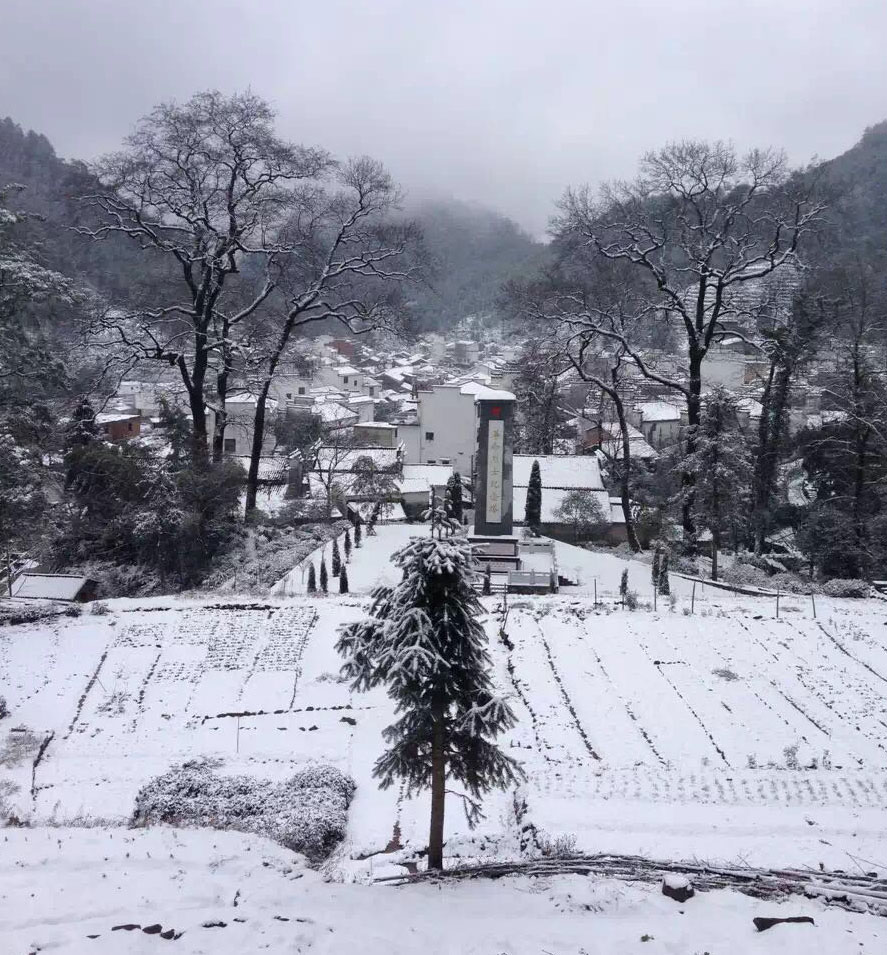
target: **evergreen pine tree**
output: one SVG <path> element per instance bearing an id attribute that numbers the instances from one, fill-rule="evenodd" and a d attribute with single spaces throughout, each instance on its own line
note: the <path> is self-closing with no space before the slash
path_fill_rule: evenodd
<path id="1" fill-rule="evenodd" d="M 320 566 L 320 572 L 319 577 L 321 590 L 324 594 L 328 593 L 328 575 L 325 558 L 322 555 Z"/>
<path id="2" fill-rule="evenodd" d="M 347 572 L 345 564 L 342 564 L 339 574 L 339 593 L 344 594 L 349 592 L 349 584 Z"/>
<path id="3" fill-rule="evenodd" d="M 623 597 L 627 594 L 628 590 L 628 570 L 626 567 L 622 572 L 619 588 L 619 594 Z"/>
<path id="4" fill-rule="evenodd" d="M 404 779 L 408 795 L 430 787 L 431 799 L 428 869 L 442 869 L 446 781 L 450 777 L 468 789 L 469 822 L 479 819 L 479 798 L 490 789 L 508 787 L 523 775 L 519 765 L 495 746 L 495 737 L 516 722 L 510 707 L 494 693 L 485 631 L 478 619 L 483 610 L 474 591 L 475 572 L 469 543 L 463 538 L 441 540 L 416 537 L 391 558 L 403 571 L 403 578 L 395 587 L 378 589 L 369 618 L 342 629 L 336 650 L 345 658 L 343 672 L 356 692 L 385 686 L 401 717 L 383 732 L 389 748 L 378 760 L 373 770 L 383 789 Z"/>
<path id="5" fill-rule="evenodd" d="M 344 545 L 345 563 L 349 562 L 350 560 L 352 549 L 352 544 L 350 530 L 346 528 L 344 539 Z"/>
<path id="6" fill-rule="evenodd" d="M 452 518 L 461 526 L 463 522 L 463 517 L 464 509 L 462 479 L 459 472 L 455 471 L 452 477 L 452 491 L 451 495 L 452 509 Z"/>
<path id="7" fill-rule="evenodd" d="M 334 539 L 333 542 L 331 562 L 331 570 L 334 577 L 338 576 L 341 566 L 341 556 L 338 543 L 338 539 Z"/>
<path id="8" fill-rule="evenodd" d="M 530 528 L 537 529 L 541 522 L 542 487 L 540 466 L 538 460 L 534 460 L 532 465 L 527 489 L 525 513 L 525 525 Z"/>
<path id="9" fill-rule="evenodd" d="M 317 590 L 317 582 L 315 568 L 313 561 L 309 566 L 307 585 L 307 594 L 316 594 Z"/>
<path id="10" fill-rule="evenodd" d="M 663 552 L 660 562 L 658 582 L 658 590 L 661 595 L 670 595 L 670 584 L 668 574 L 669 558 L 667 552 Z"/>
<path id="11" fill-rule="evenodd" d="M 491 567 L 487 563 L 484 575 L 482 591 L 483 595 L 491 595 Z"/>
<path id="12" fill-rule="evenodd" d="M 362 543 L 362 529 L 359 515 L 354 526 L 354 548 L 360 548 Z"/>

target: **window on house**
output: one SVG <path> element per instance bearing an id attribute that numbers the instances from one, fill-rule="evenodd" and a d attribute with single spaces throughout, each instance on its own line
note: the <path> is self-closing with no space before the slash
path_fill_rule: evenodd
<path id="1" fill-rule="evenodd" d="M 433 441 L 434 439 L 434 432 L 426 432 L 425 435 L 425 440 L 428 441 Z"/>
<path id="2" fill-rule="evenodd" d="M 132 422 L 128 422 L 127 425 L 127 430 L 130 432 L 132 432 L 133 428 Z"/>
<path id="3" fill-rule="evenodd" d="M 236 453 L 236 438 L 224 438 L 224 453 Z"/>
<path id="4" fill-rule="evenodd" d="M 429 459 L 425 462 L 430 465 L 434 465 L 438 463 L 436 459 Z"/>
<path id="5" fill-rule="evenodd" d="M 368 390 L 369 391 L 369 395 L 370 397 L 374 397 L 375 393 L 375 388 L 371 386 Z"/>
<path id="6" fill-rule="evenodd" d="M 452 461 L 448 458 L 443 458 L 441 459 L 440 460 L 440 464 L 443 465 L 451 465 Z"/>
<path id="7" fill-rule="evenodd" d="M 345 385 L 348 385 L 349 382 L 348 377 L 343 377 L 343 381 Z"/>
<path id="8" fill-rule="evenodd" d="M 305 393 L 305 387 L 299 387 L 298 390 L 298 394 L 300 395 L 304 395 Z"/>

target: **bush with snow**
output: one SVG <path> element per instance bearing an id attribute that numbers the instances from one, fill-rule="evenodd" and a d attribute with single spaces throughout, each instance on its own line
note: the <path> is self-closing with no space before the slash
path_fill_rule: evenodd
<path id="1" fill-rule="evenodd" d="M 824 594 L 832 597 L 865 598 L 870 596 L 871 590 L 870 584 L 864 580 L 836 578 L 826 582 L 822 589 Z"/>
<path id="2" fill-rule="evenodd" d="M 281 783 L 274 783 L 243 775 L 222 776 L 215 773 L 213 764 L 202 760 L 185 763 L 146 784 L 137 795 L 133 823 L 140 825 L 166 823 L 181 826 L 202 826 L 220 829 L 232 829 L 266 836 L 317 863 L 326 858 L 346 834 L 347 810 L 356 787 L 354 781 L 334 767 L 322 765 L 307 767 Z"/>
<path id="3" fill-rule="evenodd" d="M 769 581 L 770 588 L 787 593 L 802 595 L 818 594 L 822 591 L 815 581 L 787 572 L 782 572 L 772 576 Z"/>
<path id="4" fill-rule="evenodd" d="M 9 709 L 5 698 L 0 694 L 0 719 L 3 719 L 9 716 Z"/>
<path id="5" fill-rule="evenodd" d="M 62 616 L 73 617 L 79 616 L 82 610 L 79 604 L 51 603 L 47 602 L 23 603 L 18 601 L 3 599 L 0 603 L 0 626 L 31 623 Z"/>

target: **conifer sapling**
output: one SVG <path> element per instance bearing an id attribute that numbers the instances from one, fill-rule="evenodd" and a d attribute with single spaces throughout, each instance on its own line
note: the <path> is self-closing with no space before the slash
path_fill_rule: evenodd
<path id="1" fill-rule="evenodd" d="M 315 568 L 313 561 L 309 566 L 307 584 L 307 593 L 312 594 L 316 594 L 317 590 L 317 582 Z"/>
<path id="2" fill-rule="evenodd" d="M 360 548 L 362 543 L 362 530 L 359 516 L 354 526 L 354 548 Z"/>
<path id="3" fill-rule="evenodd" d="M 328 575 L 325 558 L 322 555 L 320 566 L 320 572 L 319 576 L 320 584 L 320 588 L 323 593 L 328 593 Z"/>
<path id="4" fill-rule="evenodd" d="M 344 657 L 343 674 L 358 692 L 385 685 L 400 717 L 382 733 L 389 747 L 375 763 L 374 773 L 383 789 L 403 779 L 408 794 L 430 787 L 432 800 L 427 868 L 442 869 L 446 783 L 449 778 L 462 784 L 469 791 L 464 800 L 471 824 L 480 816 L 479 798 L 492 788 L 506 788 L 523 775 L 519 765 L 496 746 L 495 737 L 516 722 L 512 710 L 494 690 L 485 631 L 478 618 L 484 612 L 474 591 L 475 571 L 469 543 L 463 538 L 436 539 L 415 537 L 391 559 L 403 572 L 402 580 L 393 587 L 377 589 L 369 618 L 342 628 L 336 650 Z"/>
<path id="5" fill-rule="evenodd" d="M 352 549 L 352 544 L 350 530 L 346 528 L 344 539 L 344 551 L 346 564 L 350 560 Z"/>
<path id="6" fill-rule="evenodd" d="M 342 564 L 339 574 L 339 594 L 345 594 L 349 592 L 349 584 L 347 572 L 345 564 Z"/>
<path id="7" fill-rule="evenodd" d="M 341 566 L 341 557 L 338 543 L 338 539 L 334 539 L 333 542 L 331 562 L 331 570 L 334 577 L 338 576 Z"/>

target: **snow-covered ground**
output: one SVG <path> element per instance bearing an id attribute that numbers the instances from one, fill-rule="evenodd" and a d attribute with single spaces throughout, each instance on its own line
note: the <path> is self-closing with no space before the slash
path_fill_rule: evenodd
<path id="1" fill-rule="evenodd" d="M 160 830 L 42 829 L 7 831 L 0 856 L 0 949 L 13 955 L 42 951 L 66 953 L 152 953 L 168 950 L 179 955 L 242 955 L 254 952 L 383 955 L 472 955 L 617 955 L 778 953 L 782 955 L 875 955 L 884 951 L 887 925 L 883 919 L 828 909 L 802 898 L 774 905 L 731 892 L 710 892 L 680 904 L 660 895 L 656 887 L 580 876 L 465 882 L 441 888 L 435 885 L 392 887 L 326 883 L 318 873 L 302 868 L 292 854 L 266 841 L 236 833 Z M 755 930 L 753 917 L 811 916 L 816 924 L 778 925 L 762 934 Z"/>
<path id="2" fill-rule="evenodd" d="M 621 610 L 616 594 L 623 567 L 644 602 L 649 565 L 558 544 L 561 572 L 580 584 L 548 598 L 511 597 L 503 642 L 501 598 L 486 598 L 487 624 L 498 684 L 513 694 L 519 725 L 502 741 L 528 773 L 522 796 L 529 821 L 551 837 L 575 835 L 577 849 L 642 853 L 655 857 L 887 871 L 887 605 L 883 602 L 783 597 L 779 619 L 772 597 L 748 597 L 697 585 L 692 615 L 691 582 L 672 576 L 673 597 L 655 610 Z M 0 629 L 0 694 L 6 696 L 12 716 L 0 723 L 0 809 L 34 825 L 126 824 L 140 785 L 181 761 L 201 755 L 223 760 L 223 771 L 279 779 L 313 759 L 337 765 L 358 782 L 347 839 L 332 868 L 340 877 L 361 879 L 402 870 L 400 863 L 425 846 L 428 800 L 379 791 L 371 767 L 383 747 L 380 730 L 393 719 L 384 691 L 353 695 L 338 679 L 337 626 L 363 615 L 368 594 L 380 582 L 395 582 L 391 552 L 423 528 L 389 524 L 352 553 L 349 595 L 302 596 L 296 574 L 282 591 L 292 597 L 109 601 L 110 613 Z M 631 951 L 629 935 L 668 901 L 669 929 L 650 930 L 666 951 L 771 951 L 764 935 L 755 949 L 725 941 L 746 928 L 754 903 L 707 899 L 696 936 L 680 934 L 692 915 L 675 917 L 669 901 L 650 896 L 646 889 L 587 888 L 583 892 L 603 892 L 615 936 L 587 937 L 580 944 L 565 924 L 564 945 L 541 944 L 542 935 L 511 930 L 525 901 L 537 914 L 571 912 L 588 931 L 587 919 L 565 901 L 569 879 L 550 889 L 518 882 L 505 892 L 478 885 L 447 890 L 446 898 L 482 913 L 484 897 L 503 918 L 501 936 L 480 934 L 490 943 L 473 951 Z M 81 845 L 85 874 L 104 839 L 179 839 L 196 866 L 208 864 L 198 849 L 232 835 L 58 829 L 41 836 L 53 848 L 62 839 L 59 861 L 43 863 L 21 848 L 37 832 L 7 831 L 5 844 L 28 872 L 62 872 L 77 865 Z M 473 834 L 452 798 L 446 821 L 449 857 L 491 858 L 518 854 L 513 793 L 492 794 L 484 804 L 487 817 Z M 375 909 L 363 893 L 413 891 L 416 941 L 428 940 L 427 951 L 471 951 L 430 928 L 443 902 L 432 889 L 386 890 L 354 887 L 343 905 Z M 293 950 L 268 908 L 262 922 L 272 951 Z M 50 914 L 40 905 L 24 920 L 0 922 L 10 932 L 43 924 Z M 180 870 L 199 896 L 201 882 L 189 865 L 164 862 L 167 879 Z M 708 921 L 719 922 L 714 941 L 702 941 Z M 285 850 L 262 843 L 262 852 L 285 857 Z M 232 863 L 231 872 L 245 883 L 250 877 Z"/>

